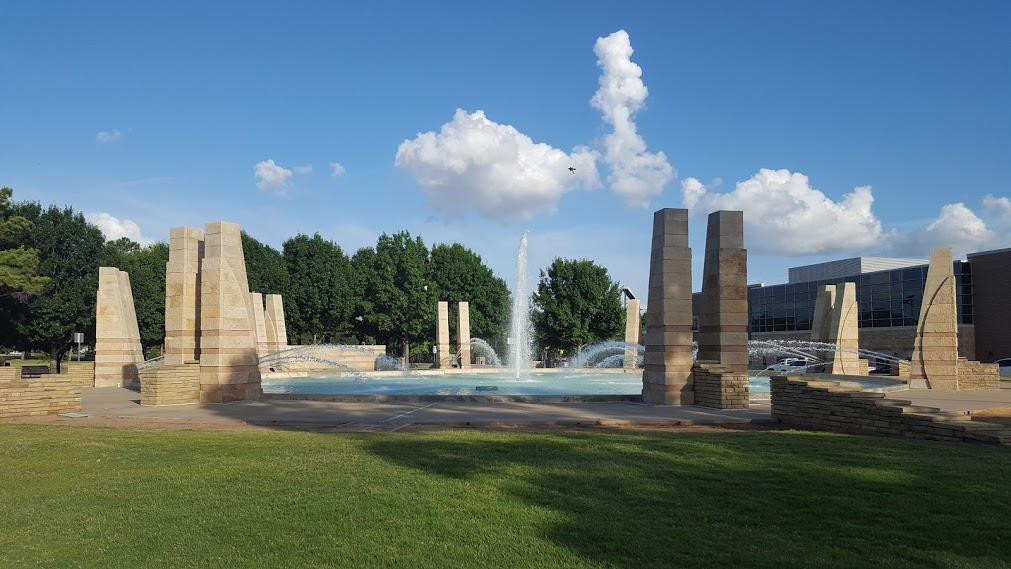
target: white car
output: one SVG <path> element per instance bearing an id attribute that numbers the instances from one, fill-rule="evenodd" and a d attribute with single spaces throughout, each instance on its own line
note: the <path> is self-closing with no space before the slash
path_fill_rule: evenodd
<path id="1" fill-rule="evenodd" d="M 803 358 L 786 358 L 773 365 L 766 368 L 767 371 L 774 371 L 791 373 L 796 374 L 802 374 L 807 373 L 808 366 L 813 364 L 813 362 L 809 363 L 807 359 Z"/>
<path id="2" fill-rule="evenodd" d="M 999 367 L 999 373 L 1001 377 L 1011 377 L 1011 358 L 1004 358 L 996 361 Z"/>

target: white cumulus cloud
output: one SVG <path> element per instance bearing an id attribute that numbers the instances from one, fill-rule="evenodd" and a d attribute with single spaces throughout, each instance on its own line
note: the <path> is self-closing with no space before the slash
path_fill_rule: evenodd
<path id="1" fill-rule="evenodd" d="M 115 130 L 111 131 L 101 131 L 96 134 L 96 142 L 103 144 L 109 143 L 116 142 L 121 140 L 123 135 L 120 130 Z"/>
<path id="2" fill-rule="evenodd" d="M 737 183 L 734 191 L 717 194 L 693 177 L 681 182 L 684 206 L 696 212 L 706 213 L 718 210 L 743 210 L 747 247 L 759 254 L 808 255 L 858 251 L 874 245 L 882 232 L 881 222 L 872 212 L 873 195 L 870 186 L 857 187 L 838 202 L 828 198 L 824 193 L 810 185 L 807 176 L 785 170 L 762 169 L 749 180 Z"/>
<path id="3" fill-rule="evenodd" d="M 293 168 L 294 173 L 302 175 L 312 173 L 313 169 L 311 165 L 304 166 L 297 166 Z"/>
<path id="4" fill-rule="evenodd" d="M 344 166 L 337 162 L 328 163 L 332 170 L 332 177 L 340 177 L 342 176 L 347 172 Z"/>
<path id="5" fill-rule="evenodd" d="M 903 232 L 893 231 L 885 235 L 884 244 L 888 251 L 901 255 L 912 255 L 926 256 L 935 247 L 951 247 L 956 258 L 968 253 L 1001 246 L 999 233 L 992 229 L 974 212 L 962 202 L 943 205 L 940 211 L 938 217 L 921 230 Z M 984 206 L 992 196 L 984 198 Z"/>
<path id="6" fill-rule="evenodd" d="M 604 138 L 603 160 L 611 170 L 608 180 L 612 191 L 619 195 L 630 206 L 647 207 L 651 196 L 659 195 L 666 184 L 674 178 L 675 173 L 663 152 L 648 153 L 646 143 L 637 131 L 633 116 L 643 107 L 649 91 L 641 79 L 642 69 L 630 60 L 633 52 L 627 32 L 620 30 L 604 38 L 598 38 L 594 47 L 602 73 L 599 79 L 599 88 L 591 100 L 592 106 L 601 112 L 605 121 L 613 127 L 613 131 Z"/>
<path id="7" fill-rule="evenodd" d="M 995 197 L 989 194 L 984 197 L 983 202 L 984 208 L 990 212 L 1004 218 L 1011 218 L 1011 200 L 1007 197 Z"/>
<path id="8" fill-rule="evenodd" d="M 86 221 L 98 227 L 104 235 L 107 241 L 111 241 L 125 237 L 144 246 L 154 243 L 154 239 L 143 236 L 142 232 L 138 224 L 132 220 L 126 219 L 121 220 L 110 214 L 105 212 L 84 213 Z"/>
<path id="9" fill-rule="evenodd" d="M 600 185 L 595 152 L 585 147 L 578 147 L 568 154 L 547 144 L 535 142 L 512 126 L 497 123 L 487 118 L 482 110 L 469 114 L 458 108 L 452 121 L 444 124 L 439 132 L 420 133 L 412 140 L 406 140 L 399 146 L 395 161 L 396 166 L 406 170 L 421 187 L 433 207 L 451 215 L 462 207 L 474 208 L 484 217 L 508 221 L 517 221 L 531 218 L 536 214 L 555 211 L 560 198 L 567 192 L 579 189 L 591 189 Z"/>
<path id="10" fill-rule="evenodd" d="M 283 195 L 287 192 L 293 172 L 275 163 L 271 158 L 267 160 L 260 162 L 255 165 L 254 172 L 258 189 L 271 192 L 277 195 Z"/>

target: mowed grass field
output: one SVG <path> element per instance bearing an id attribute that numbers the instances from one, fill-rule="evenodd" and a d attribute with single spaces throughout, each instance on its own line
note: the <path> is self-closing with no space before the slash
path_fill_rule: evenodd
<path id="1" fill-rule="evenodd" d="M 566 567 L 773 567 L 777 568 L 890 567 L 1010 567 L 1011 560 L 1011 452 L 1003 448 L 790 431 L 516 433 L 469 431 L 380 434 L 335 434 L 271 431 L 163 431 L 0 424 L 0 567 Z"/>

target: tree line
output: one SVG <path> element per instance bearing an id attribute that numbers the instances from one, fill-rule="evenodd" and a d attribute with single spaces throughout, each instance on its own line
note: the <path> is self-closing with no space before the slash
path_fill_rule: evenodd
<path id="1" fill-rule="evenodd" d="M 501 354 L 505 349 L 511 302 L 509 288 L 484 263 L 480 256 L 458 243 L 427 246 L 421 238 L 403 231 L 379 237 L 375 246 L 362 248 L 350 256 L 336 243 L 320 236 L 300 234 L 285 241 L 279 251 L 242 232 L 242 242 L 250 291 L 283 295 L 289 343 L 386 344 L 391 352 L 420 359 L 430 353 L 435 334 L 436 301 L 448 301 L 453 323 L 458 301 L 469 301 L 471 336 L 486 339 Z M 111 266 L 129 272 L 144 352 L 160 347 L 164 340 L 165 267 L 170 250 L 165 242 L 142 246 L 125 238 L 106 242 L 101 231 L 71 207 L 43 206 L 35 202 L 12 202 L 12 189 L 0 189 L 0 347 L 47 352 L 58 363 L 72 347 L 73 332 L 84 332 L 89 344 L 94 338 L 98 267 Z M 564 352 L 596 341 L 619 338 L 624 325 L 618 286 L 610 279 L 606 269 L 586 260 L 557 259 L 541 273 L 537 291 L 533 295 L 532 319 L 539 348 Z"/>

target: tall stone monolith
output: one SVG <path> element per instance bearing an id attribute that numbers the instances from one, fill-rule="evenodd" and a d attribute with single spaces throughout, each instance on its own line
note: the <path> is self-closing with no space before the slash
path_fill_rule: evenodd
<path id="1" fill-rule="evenodd" d="M 249 293 L 239 225 L 227 222 L 207 223 L 204 238 L 204 255 L 201 266 L 200 343 L 200 400 L 206 403 L 259 398 L 262 394 L 258 365 L 256 332 Z"/>
<path id="2" fill-rule="evenodd" d="M 833 318 L 833 309 L 835 305 L 836 291 L 836 285 L 824 285 L 819 287 L 816 298 L 812 324 L 811 340 L 815 342 L 821 342 L 828 343 L 830 340 Z"/>
<path id="3" fill-rule="evenodd" d="M 458 304 L 457 330 L 459 367 L 462 369 L 467 369 L 471 367 L 471 347 L 470 343 L 471 339 L 470 333 L 469 312 L 469 302 L 461 300 Z"/>
<path id="4" fill-rule="evenodd" d="M 271 353 L 283 350 L 287 348 L 288 341 L 286 333 L 286 326 L 282 295 L 278 294 L 267 294 L 266 298 L 265 321 L 269 347 Z"/>
<path id="5" fill-rule="evenodd" d="M 263 302 L 263 295 L 258 292 L 249 292 L 249 301 L 251 305 L 255 332 L 258 358 L 262 358 L 271 353 L 269 340 L 266 328 L 266 315 Z"/>
<path id="6" fill-rule="evenodd" d="M 628 299 L 626 309 L 626 322 L 624 340 L 626 344 L 624 356 L 623 368 L 629 370 L 638 369 L 638 345 L 640 338 L 641 326 L 640 303 L 639 299 Z"/>
<path id="7" fill-rule="evenodd" d="M 166 266 L 165 343 L 164 353 L 165 365 L 180 365 L 187 362 L 196 362 L 199 358 L 200 319 L 199 314 L 201 300 L 200 285 L 200 266 L 204 246 L 203 233 L 199 228 L 185 227 L 170 228 L 169 260 Z"/>
<path id="8" fill-rule="evenodd" d="M 958 389 L 958 351 L 956 289 L 954 279 L 952 250 L 948 248 L 933 249 L 929 263 L 910 367 L 910 387 L 951 390 Z"/>
<path id="9" fill-rule="evenodd" d="M 856 283 L 846 282 L 837 291 L 832 309 L 831 324 L 829 331 L 828 342 L 834 344 L 836 348 L 826 363 L 826 372 L 831 374 L 854 375 L 865 375 L 859 358 L 858 309 L 856 294 Z"/>
<path id="10" fill-rule="evenodd" d="M 442 369 L 451 367 L 450 356 L 450 340 L 449 325 L 448 302 L 444 301 L 437 302 L 436 351 L 437 349 L 434 367 Z"/>
<path id="11" fill-rule="evenodd" d="M 691 250 L 688 245 L 688 209 L 665 208 L 654 212 L 647 310 L 647 326 L 642 396 L 644 402 L 655 404 L 689 405 L 694 403 L 692 380 L 692 321 Z"/>
<path id="12" fill-rule="evenodd" d="M 744 246 L 743 211 L 718 211 L 710 214 L 708 218 L 706 248 L 704 262 L 698 337 L 698 360 L 717 362 L 730 371 L 736 373 L 748 373 L 748 321 L 747 252 Z"/>
<path id="13" fill-rule="evenodd" d="M 138 365 L 144 361 L 139 331 L 130 281 L 128 273 L 112 267 L 100 267 L 96 307 L 95 376 L 95 387 L 106 387 L 130 385 L 138 381 Z"/>

